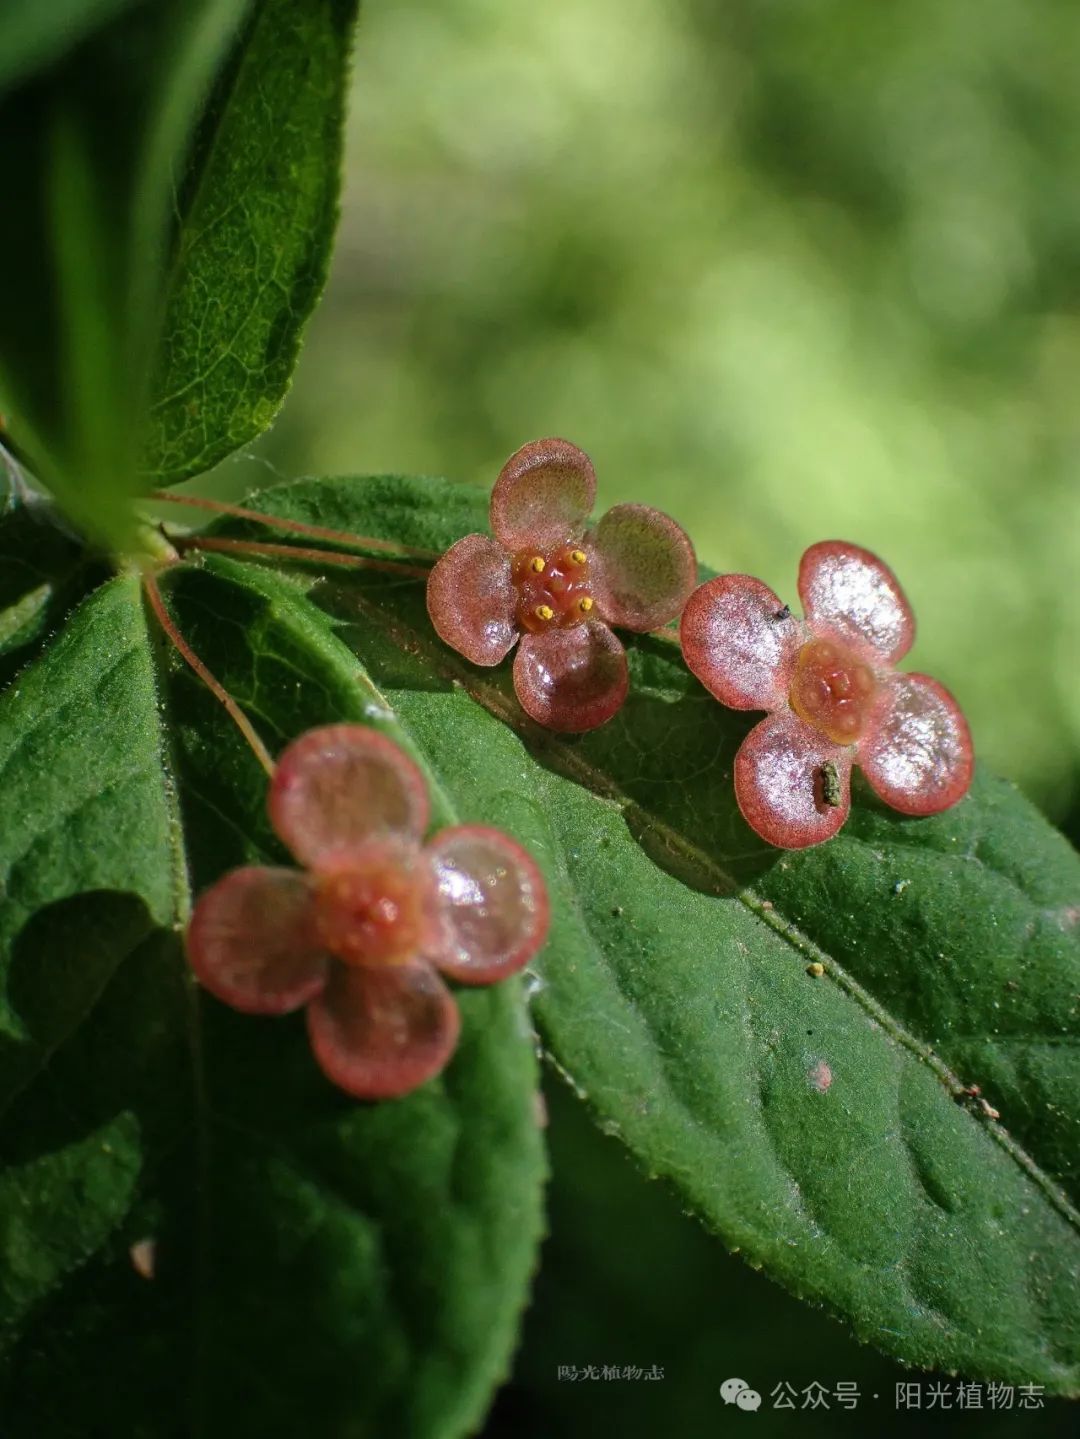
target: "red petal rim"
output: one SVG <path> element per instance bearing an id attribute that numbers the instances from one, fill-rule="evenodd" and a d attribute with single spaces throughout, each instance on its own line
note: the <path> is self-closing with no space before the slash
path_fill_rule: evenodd
<path id="1" fill-rule="evenodd" d="M 606 624 L 592 622 L 574 627 L 523 637 L 516 653 L 513 672 L 515 690 L 525 712 L 538 723 L 556 731 L 576 733 L 588 731 L 606 722 L 620 709 L 628 693 L 629 679 L 625 650 Z"/>
<path id="2" fill-rule="evenodd" d="M 295 1010 L 313 998 L 325 984 L 327 957 L 315 941 L 312 925 L 311 894 L 303 872 L 263 867 L 246 867 L 227 874 L 201 896 L 195 906 L 185 939 L 192 969 L 200 983 L 223 1002 L 248 1014 L 279 1015 Z"/>
<path id="3" fill-rule="evenodd" d="M 680 627 L 681 648 L 688 667 L 716 698 L 728 707 L 739 709 L 777 709 L 785 704 L 799 650 L 805 639 L 804 628 L 768 586 L 748 575 L 722 575 L 694 590 L 684 610 Z"/>
<path id="4" fill-rule="evenodd" d="M 923 674 L 898 674 L 891 677 L 884 699 L 873 717 L 872 726 L 858 747 L 858 762 L 874 791 L 890 806 L 909 816 L 926 816 L 944 811 L 960 800 L 970 787 L 974 768 L 974 754 L 969 727 L 953 696 L 938 682 Z"/>
<path id="5" fill-rule="evenodd" d="M 308 1032 L 315 1059 L 329 1080 L 355 1098 L 369 1100 L 397 1097 L 410 1092 L 440 1072 L 456 1048 L 460 1025 L 457 1005 L 442 980 L 427 963 L 360 968 L 333 963 L 325 989 L 307 1008 Z"/>
<path id="6" fill-rule="evenodd" d="M 798 589 L 808 622 L 815 632 L 827 632 L 845 643 L 867 648 L 877 663 L 895 663 L 910 649 L 914 636 L 914 619 L 905 594 L 891 570 L 873 553 L 843 541 L 825 541 L 809 547 L 800 561 Z"/>
<path id="7" fill-rule="evenodd" d="M 495 483 L 490 502 L 490 524 L 495 537 L 511 552 L 531 547 L 543 552 L 580 538 L 595 500 L 596 480 L 591 461 L 580 449 L 564 439 L 552 438 L 534 441 L 522 447 L 506 462 Z"/>
<path id="8" fill-rule="evenodd" d="M 748 734 L 736 756 L 734 771 L 736 800 L 746 821 L 762 839 L 780 848 L 797 849 L 820 843 L 836 834 L 847 818 L 850 807 L 851 750 L 834 745 L 787 710 L 767 717 Z M 837 804 L 827 803 L 830 787 L 824 766 L 832 765 Z"/>
<path id="9" fill-rule="evenodd" d="M 534 861 L 520 845 L 498 830 L 480 826 L 461 826 L 442 831 L 426 849 L 434 868 L 441 904 L 444 940 L 439 952 L 430 956 L 442 971 L 464 984 L 489 984 L 521 969 L 540 949 L 548 931 L 549 907 L 546 885 Z"/>
<path id="10" fill-rule="evenodd" d="M 271 821 L 279 836 L 300 862 L 316 869 L 323 864 L 344 862 L 350 852 L 364 848 L 372 839 L 390 835 L 418 838 L 428 826 L 429 806 L 426 784 L 417 766 L 386 736 L 360 725 L 341 724 L 311 730 L 289 745 L 279 758 L 270 786 L 268 804 Z"/>
<path id="11" fill-rule="evenodd" d="M 637 632 L 645 632 L 664 625 L 681 611 L 697 580 L 697 562 L 691 542 L 683 529 L 663 512 L 643 504 L 624 504 L 613 507 L 603 515 L 587 544 L 593 564 L 592 586 L 600 614 L 608 623 Z"/>
<path id="12" fill-rule="evenodd" d="M 514 596 L 510 562 L 503 548 L 487 536 L 474 534 L 466 536 L 448 549 L 431 570 L 427 586 L 427 609 L 433 625 L 442 640 L 475 664 L 489 666 L 500 663 L 517 639 L 517 631 L 514 622 Z"/>

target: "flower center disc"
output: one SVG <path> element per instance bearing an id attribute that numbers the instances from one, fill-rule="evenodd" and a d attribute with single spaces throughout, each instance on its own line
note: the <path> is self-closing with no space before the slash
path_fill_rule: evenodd
<path id="1" fill-rule="evenodd" d="M 872 670 L 851 652 L 831 641 L 815 640 L 803 646 L 799 654 L 789 696 L 791 705 L 797 715 L 837 744 L 851 744 L 861 736 L 877 692 L 877 686 Z"/>
<path id="2" fill-rule="evenodd" d="M 420 876 L 390 863 L 359 869 L 344 869 L 320 877 L 316 884 L 315 921 L 319 939 L 331 953 L 350 965 L 405 963 L 420 951 L 428 928 L 424 889 Z"/>
<path id="3" fill-rule="evenodd" d="M 512 578 L 517 594 L 516 619 L 520 628 L 532 634 L 555 628 L 567 628 L 586 622 L 595 606 L 589 583 L 589 563 L 586 550 L 571 544 L 549 555 L 532 549 L 519 552 L 512 561 Z"/>

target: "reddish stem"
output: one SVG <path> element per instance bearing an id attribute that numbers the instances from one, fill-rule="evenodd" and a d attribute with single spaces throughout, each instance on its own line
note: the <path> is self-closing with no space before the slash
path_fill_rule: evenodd
<path id="1" fill-rule="evenodd" d="M 281 558 L 389 572 L 409 577 L 427 579 L 429 572 L 428 568 L 405 564 L 390 560 L 378 560 L 334 551 L 255 541 L 247 541 L 221 537 L 205 537 L 195 534 L 181 537 L 172 536 L 171 541 L 180 550 L 203 550 L 259 556 L 277 559 Z"/>
<path id="2" fill-rule="evenodd" d="M 439 553 L 418 548 L 399 545 L 384 539 L 358 535 L 352 533 L 306 523 L 199 496 L 160 491 L 149 494 L 150 499 L 181 504 L 258 523 L 265 526 L 359 548 L 388 552 L 432 562 L 440 558 Z"/>
<path id="3" fill-rule="evenodd" d="M 164 632 L 185 661 L 225 709 L 239 729 L 268 776 L 272 776 L 275 768 L 273 759 L 249 720 L 233 698 L 207 668 L 187 643 L 167 611 L 160 589 L 153 574 L 147 571 L 143 576 L 143 586 L 151 607 Z"/>

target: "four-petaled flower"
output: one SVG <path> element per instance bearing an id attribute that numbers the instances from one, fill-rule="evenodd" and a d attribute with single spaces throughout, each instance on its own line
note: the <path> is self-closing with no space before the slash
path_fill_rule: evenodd
<path id="1" fill-rule="evenodd" d="M 549 917 L 546 890 L 536 866 L 519 845 L 497 830 L 478 826 L 449 827 L 422 845 L 429 818 L 428 792 L 419 770 L 389 739 L 363 726 L 342 724 L 312 730 L 287 747 L 275 767 L 268 798 L 271 824 L 306 871 L 253 866 L 230 872 L 200 897 L 186 939 L 195 976 L 217 997 L 242 1012 L 276 1016 L 307 1006 L 308 1031 L 315 1058 L 329 1079 L 358 1099 L 375 1099 L 405 1094 L 441 1070 L 454 1050 L 459 1032 L 458 1007 L 438 971 L 465 984 L 488 984 L 521 969 L 544 942 Z"/>
<path id="2" fill-rule="evenodd" d="M 490 501 L 490 525 L 496 539 L 473 533 L 456 542 L 437 562 L 428 581 L 427 602 L 432 624 L 445 642 L 475 664 L 491 666 L 500 662 L 520 638 L 513 669 L 514 687 L 525 713 L 544 726 L 566 732 L 584 732 L 609 720 L 621 706 L 629 689 L 626 654 L 610 625 L 641 633 L 660 627 L 678 614 L 696 582 L 696 561 L 689 537 L 670 517 L 647 505 L 623 504 L 611 508 L 590 532 L 585 529 L 595 498 L 596 478 L 589 457 L 564 439 L 544 439 L 524 446 L 507 461 L 496 481 Z"/>
<path id="3" fill-rule="evenodd" d="M 903 592 L 890 570 L 874 555 L 852 544 L 829 540 L 810 547 L 802 557 L 797 584 L 806 619 L 799 621 L 766 585 L 746 575 L 723 575 L 702 585 L 688 600 L 681 622 L 681 643 L 688 666 L 719 701 L 735 709 L 772 711 L 742 742 L 734 765 L 735 795 L 745 819 L 762 838 L 782 848 L 802 848 L 830 838 L 842 827 L 850 807 L 850 767 L 857 762 L 880 799 L 903 813 L 923 817 L 946 809 L 966 794 L 973 773 L 973 751 L 967 723 L 952 696 L 931 677 L 893 670 L 913 641 L 914 620 Z"/>

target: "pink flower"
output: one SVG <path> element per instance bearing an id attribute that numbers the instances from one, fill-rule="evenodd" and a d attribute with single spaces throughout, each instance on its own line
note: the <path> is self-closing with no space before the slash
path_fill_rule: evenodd
<path id="1" fill-rule="evenodd" d="M 230 872 L 200 897 L 186 939 L 195 976 L 219 999 L 245 1013 L 280 1016 L 306 1005 L 309 1037 L 316 1060 L 330 1080 L 358 1099 L 403 1095 L 442 1070 L 455 1048 L 459 1030 L 458 1007 L 438 971 L 464 984 L 488 984 L 520 970 L 542 945 L 548 926 L 548 899 L 543 881 L 532 859 L 504 833 L 477 825 L 449 828 L 422 844 L 429 817 L 428 793 L 419 770 L 388 738 L 361 726 L 344 724 L 313 729 L 288 746 L 275 768 L 268 799 L 272 827 L 307 871 L 253 866 Z"/>
<path id="2" fill-rule="evenodd" d="M 771 711 L 745 738 L 735 759 L 735 793 L 744 818 L 763 839 L 782 848 L 801 848 L 829 839 L 842 827 L 850 808 L 850 768 L 857 762 L 880 799 L 905 814 L 923 817 L 949 808 L 968 791 L 973 771 L 973 750 L 967 723 L 952 696 L 932 678 L 893 669 L 913 643 L 914 621 L 904 593 L 890 570 L 874 554 L 846 542 L 828 541 L 811 546 L 802 557 L 797 584 L 806 619 L 797 620 L 764 583 L 745 575 L 723 575 L 699 587 L 688 601 L 681 620 L 681 642 L 688 667 L 723 704 L 738 709 Z"/>
<path id="3" fill-rule="evenodd" d="M 595 500 L 596 478 L 589 457 L 564 439 L 544 439 L 524 446 L 507 461 L 496 481 L 490 501 L 490 525 L 496 539 L 474 533 L 457 542 L 439 559 L 428 580 L 427 603 L 432 622 L 441 639 L 476 665 L 497 665 L 520 639 L 513 669 L 515 692 L 528 716 L 555 731 L 582 732 L 606 722 L 623 705 L 629 687 L 626 654 L 610 625 L 641 633 L 660 627 L 678 614 L 697 579 L 696 559 L 686 532 L 664 514 L 646 505 L 624 504 L 610 509 L 590 532 L 585 529 Z"/>

